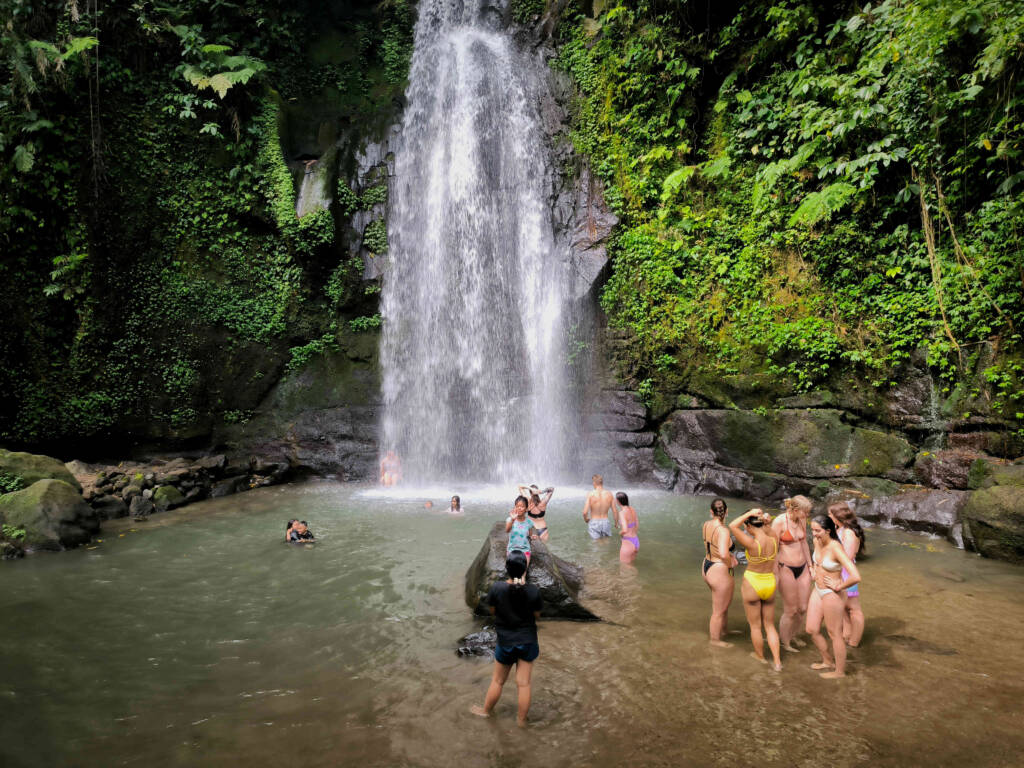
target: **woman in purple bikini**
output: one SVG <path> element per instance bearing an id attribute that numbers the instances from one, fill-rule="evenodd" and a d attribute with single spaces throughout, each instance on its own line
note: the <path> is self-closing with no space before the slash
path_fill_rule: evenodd
<path id="1" fill-rule="evenodd" d="M 637 512 L 630 506 L 627 494 L 623 492 L 617 492 L 614 497 L 616 501 L 615 505 L 621 536 L 621 543 L 619 556 L 620 562 L 632 563 L 635 559 L 639 548 L 638 529 L 638 519 Z"/>
<path id="2" fill-rule="evenodd" d="M 855 562 L 857 557 L 865 552 L 865 535 L 856 515 L 845 502 L 837 502 L 828 506 L 828 515 L 836 525 L 840 542 L 850 559 Z M 865 618 L 860 602 L 859 582 L 846 590 L 845 613 L 843 631 L 845 641 L 851 647 L 857 647 L 862 639 L 865 623 Z M 849 573 L 844 569 L 841 574 L 842 579 L 848 579 Z"/>

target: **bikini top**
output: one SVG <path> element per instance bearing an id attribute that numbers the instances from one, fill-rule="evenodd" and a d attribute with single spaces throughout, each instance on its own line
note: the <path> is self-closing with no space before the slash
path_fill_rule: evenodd
<path id="1" fill-rule="evenodd" d="M 718 550 L 718 546 L 710 541 L 707 537 L 707 526 L 708 522 L 714 522 L 712 521 L 705 522 L 702 530 L 702 534 L 706 548 L 706 552 L 708 559 L 716 558 L 719 560 L 724 560 Z"/>
<path id="2" fill-rule="evenodd" d="M 841 564 L 836 560 L 829 556 L 821 559 L 819 551 L 815 550 L 813 557 L 816 564 L 821 565 L 826 571 L 837 572 L 841 570 L 842 568 Z"/>
<path id="3" fill-rule="evenodd" d="M 773 537 L 772 540 L 775 544 L 773 551 L 770 556 L 768 555 L 762 555 L 760 542 L 755 540 L 758 550 L 756 555 L 751 555 L 748 550 L 744 549 L 747 559 L 749 565 L 756 565 L 774 561 L 778 553 L 778 543 Z"/>
<path id="4" fill-rule="evenodd" d="M 799 539 L 792 534 L 789 525 L 789 516 L 786 514 L 784 529 L 783 533 L 779 536 L 779 540 L 783 543 L 796 543 Z"/>
<path id="5" fill-rule="evenodd" d="M 546 510 L 543 510 L 538 513 L 528 512 L 527 513 L 531 518 L 538 519 L 542 518 L 546 515 Z"/>

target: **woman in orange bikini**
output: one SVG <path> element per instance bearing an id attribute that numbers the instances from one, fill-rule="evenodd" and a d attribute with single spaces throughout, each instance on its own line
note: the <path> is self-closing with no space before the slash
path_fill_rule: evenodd
<path id="1" fill-rule="evenodd" d="M 712 612 L 709 628 L 711 645 L 719 647 L 728 647 L 732 645 L 722 640 L 727 624 L 727 613 L 734 589 L 732 568 L 738 563 L 731 553 L 731 536 L 724 520 L 727 510 L 724 500 L 715 498 L 711 506 L 711 519 L 703 523 L 702 536 L 705 549 L 705 555 L 702 565 L 703 577 L 712 593 Z"/>
<path id="2" fill-rule="evenodd" d="M 780 544 L 779 554 L 776 560 L 776 573 L 784 604 L 784 610 L 779 629 L 782 646 L 789 652 L 798 652 L 798 648 L 794 647 L 794 637 L 803 627 L 812 585 L 812 576 L 810 572 L 811 557 L 806 534 L 807 518 L 812 506 L 810 500 L 803 496 L 799 495 L 784 501 L 786 511 L 773 520 L 772 532 L 778 537 Z M 802 641 L 796 640 L 797 645 L 806 645 Z"/>
<path id="3" fill-rule="evenodd" d="M 812 669 L 823 670 L 820 676 L 827 679 L 845 677 L 846 645 L 843 636 L 843 621 L 845 602 L 845 590 L 859 583 L 860 579 L 859 571 L 840 543 L 835 525 L 831 518 L 825 515 L 818 515 L 811 522 L 811 529 L 814 540 L 815 586 L 811 596 L 807 613 L 806 628 L 821 655 L 821 662 L 811 664 Z M 831 655 L 829 645 L 821 633 L 821 626 L 823 618 L 831 641 Z M 848 574 L 844 579 L 843 572 Z"/>

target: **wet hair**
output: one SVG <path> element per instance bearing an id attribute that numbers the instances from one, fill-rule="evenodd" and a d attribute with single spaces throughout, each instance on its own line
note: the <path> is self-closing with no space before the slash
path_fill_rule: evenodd
<path id="1" fill-rule="evenodd" d="M 451 500 L 455 502 L 456 504 L 456 509 L 462 510 L 461 509 L 461 500 L 459 496 L 457 495 L 453 495 Z"/>
<path id="2" fill-rule="evenodd" d="M 764 518 L 760 515 L 756 515 L 758 516 L 749 517 L 745 519 L 744 523 L 751 526 L 760 528 L 764 525 Z M 747 511 L 760 511 L 760 508 L 755 508 Z"/>
<path id="3" fill-rule="evenodd" d="M 860 546 L 857 555 L 861 556 L 866 554 L 865 538 L 865 534 L 856 515 L 846 502 L 837 502 L 829 505 L 827 512 L 836 518 L 843 526 L 852 529 L 857 536 L 860 542 Z"/>
<path id="4" fill-rule="evenodd" d="M 293 527 L 293 525 L 297 522 L 299 521 L 293 519 L 289 520 L 286 526 L 286 532 Z"/>
<path id="5" fill-rule="evenodd" d="M 629 505 L 628 497 L 626 493 L 620 491 L 615 494 L 615 496 L 620 505 L 625 506 Z"/>
<path id="6" fill-rule="evenodd" d="M 506 561 L 506 571 L 510 578 L 517 579 L 523 576 L 527 568 L 527 561 L 524 553 L 518 550 L 513 550 L 508 555 Z"/>
<path id="7" fill-rule="evenodd" d="M 715 498 L 711 503 L 711 511 L 714 516 L 723 520 L 727 512 L 727 505 L 723 498 Z M 722 506 L 721 513 L 715 508 L 720 502 Z"/>
<path id="8" fill-rule="evenodd" d="M 303 521 L 300 521 L 302 525 L 309 527 L 307 521 L 301 520 Z"/>
<path id="9" fill-rule="evenodd" d="M 794 508 L 802 511 L 805 515 L 809 515 L 813 507 L 812 501 L 805 496 L 801 495 L 797 495 L 790 498 L 790 509 Z"/>
<path id="10" fill-rule="evenodd" d="M 534 493 L 535 494 L 531 494 L 531 499 L 530 497 L 531 502 L 535 505 L 539 505 L 540 501 L 540 497 L 538 494 Z"/>
<path id="11" fill-rule="evenodd" d="M 533 612 L 529 603 L 529 597 L 525 589 L 526 573 L 528 564 L 525 554 L 518 550 L 514 550 L 508 554 L 505 565 L 507 574 L 512 580 L 509 599 L 516 613 L 521 615 Z"/>
<path id="12" fill-rule="evenodd" d="M 592 482 L 596 484 L 602 484 L 603 486 L 603 476 L 599 474 L 594 474 L 592 477 Z"/>
<path id="13" fill-rule="evenodd" d="M 817 515 L 810 521 L 817 524 L 828 532 L 830 539 L 838 541 L 839 539 L 837 530 L 835 524 L 829 516 L 825 515 Z"/>

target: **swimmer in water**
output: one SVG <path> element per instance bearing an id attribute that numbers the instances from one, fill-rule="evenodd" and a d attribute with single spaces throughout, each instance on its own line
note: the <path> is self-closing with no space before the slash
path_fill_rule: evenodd
<path id="1" fill-rule="evenodd" d="M 306 521 L 295 521 L 288 535 L 291 542 L 315 541 L 314 535 L 308 528 Z"/>
<path id="2" fill-rule="evenodd" d="M 746 549 L 747 564 L 741 584 L 741 594 L 754 648 L 753 656 L 763 663 L 767 663 L 764 653 L 764 639 L 762 635 L 762 627 L 774 660 L 773 667 L 774 671 L 781 671 L 780 644 L 779 636 L 774 625 L 776 581 L 775 570 L 775 560 L 779 550 L 779 541 L 770 528 L 771 518 L 762 510 L 756 507 L 729 523 L 729 528 L 736 541 Z"/>
<path id="3" fill-rule="evenodd" d="M 380 484 L 386 487 L 391 487 L 397 484 L 401 479 L 401 463 L 395 451 L 389 450 L 381 460 L 380 465 Z"/>
<path id="4" fill-rule="evenodd" d="M 864 553 L 865 535 L 856 515 L 847 503 L 840 502 L 829 505 L 828 510 L 829 516 L 836 525 L 839 539 L 851 560 L 855 562 L 858 555 Z M 865 619 L 860 602 L 859 582 L 846 590 L 846 601 L 843 634 L 849 647 L 858 647 L 863 635 Z M 849 576 L 845 569 L 841 574 L 843 580 Z"/>
<path id="5" fill-rule="evenodd" d="M 593 490 L 588 493 L 583 510 L 583 519 L 587 523 L 589 536 L 595 540 L 611 536 L 611 523 L 609 519 L 609 514 L 614 500 L 611 492 L 604 489 L 602 476 L 596 473 L 592 478 Z M 614 523 L 618 528 L 618 521 Z"/>
<path id="6" fill-rule="evenodd" d="M 728 527 L 724 523 L 727 507 L 724 499 L 714 499 L 711 506 L 711 518 L 702 525 L 702 537 L 706 552 L 702 565 L 702 576 L 712 593 L 712 612 L 709 626 L 710 644 L 717 647 L 729 647 L 732 645 L 722 640 L 727 624 L 727 612 L 734 592 L 733 568 L 737 563 L 731 552 L 731 538 Z"/>
<path id="7" fill-rule="evenodd" d="M 807 645 L 801 640 L 796 640 L 795 636 L 803 626 L 812 585 L 810 569 L 811 558 L 806 531 L 807 519 L 812 507 L 811 501 L 802 495 L 784 500 L 785 512 L 772 521 L 772 530 L 779 540 L 780 550 L 776 562 L 776 575 L 785 608 L 778 628 L 783 648 L 790 652 L 799 652 L 794 643 L 800 646 Z"/>
<path id="8" fill-rule="evenodd" d="M 451 499 L 450 503 L 449 514 L 462 514 L 461 500 L 458 495 L 454 495 Z"/>
<path id="9" fill-rule="evenodd" d="M 635 561 L 639 549 L 638 528 L 638 518 L 636 510 L 630 506 L 627 494 L 623 492 L 616 492 L 613 505 L 616 509 L 621 538 L 619 557 L 620 562 L 631 563 Z"/>
<path id="10" fill-rule="evenodd" d="M 821 677 L 830 679 L 845 677 L 846 645 L 843 637 L 844 591 L 860 582 L 859 571 L 840 543 L 834 522 L 827 515 L 818 515 L 811 520 L 811 530 L 814 540 L 814 585 L 807 612 L 806 628 L 821 655 L 821 662 L 810 665 L 812 669 L 823 670 Z M 829 644 L 821 633 L 821 626 L 823 618 L 831 641 L 831 655 L 829 651 Z M 844 579 L 840 574 L 845 571 L 849 575 Z"/>
<path id="11" fill-rule="evenodd" d="M 516 683 L 518 691 L 517 725 L 525 727 L 531 700 L 531 680 L 533 664 L 539 655 L 536 621 L 542 609 L 542 600 L 537 586 L 526 583 L 527 560 L 521 551 L 511 551 L 506 561 L 507 580 L 501 580 L 492 585 L 486 599 L 495 621 L 497 640 L 493 672 L 483 706 L 472 706 L 471 713 L 483 717 L 489 717 L 499 699 L 512 667 L 516 665 Z"/>
<path id="12" fill-rule="evenodd" d="M 294 525 L 300 521 L 292 519 L 287 523 L 286 530 L 286 542 L 292 541 L 291 535 Z"/>

